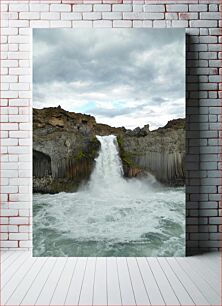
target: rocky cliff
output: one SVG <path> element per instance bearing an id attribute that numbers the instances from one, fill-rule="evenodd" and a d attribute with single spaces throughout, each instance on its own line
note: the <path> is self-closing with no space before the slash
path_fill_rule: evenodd
<path id="1" fill-rule="evenodd" d="M 33 188 L 34 192 L 42 192 L 53 193 L 63 191 L 75 191 L 82 182 L 88 179 L 94 165 L 94 160 L 97 155 L 100 144 L 93 132 L 94 126 L 96 125 L 95 118 L 88 115 L 78 114 L 65 111 L 59 107 L 57 108 L 33 109 Z"/>
<path id="2" fill-rule="evenodd" d="M 119 135 L 117 139 L 119 144 L 121 158 L 123 163 L 124 173 L 126 177 L 131 177 L 145 174 L 146 171 L 152 174 L 161 182 L 165 184 L 177 186 L 184 185 L 185 181 L 185 171 L 184 167 L 185 149 L 185 119 L 177 119 L 168 122 L 166 126 L 153 131 L 149 131 L 149 127 L 147 124 L 143 129 L 137 128 L 132 131 L 126 131 L 123 135 Z"/>
<path id="3" fill-rule="evenodd" d="M 164 127 L 154 131 L 149 131 L 149 125 L 144 126 L 142 129 L 127 130 L 123 127 L 117 128 L 102 124 L 97 123 L 93 116 L 77 113 L 65 111 L 60 107 L 55 107 L 40 109 L 33 109 L 33 192 L 54 193 L 64 191 L 75 191 L 83 182 L 88 180 L 92 171 L 94 166 L 95 158 L 98 154 L 100 144 L 95 135 L 108 135 L 113 134 L 117 136 L 125 176 L 132 177 L 140 175 L 144 175 L 147 171 L 153 174 L 161 182 L 172 185 L 180 185 L 184 184 L 184 168 L 185 136 L 184 119 L 180 119 L 171 121 Z"/>

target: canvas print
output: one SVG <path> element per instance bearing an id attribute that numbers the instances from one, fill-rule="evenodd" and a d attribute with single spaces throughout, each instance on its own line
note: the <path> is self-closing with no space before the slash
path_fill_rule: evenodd
<path id="1" fill-rule="evenodd" d="M 33 29 L 33 256 L 118 256 L 184 256 L 185 252 L 185 69 L 185 29 L 106 29 Z"/>

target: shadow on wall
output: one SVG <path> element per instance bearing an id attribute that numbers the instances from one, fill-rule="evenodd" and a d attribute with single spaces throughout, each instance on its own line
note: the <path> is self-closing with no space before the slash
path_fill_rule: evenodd
<path id="1" fill-rule="evenodd" d="M 208 232 L 208 225 L 202 225 L 200 219 L 201 201 L 205 200 L 206 194 L 202 193 L 201 182 L 201 169 L 200 165 L 201 153 L 200 149 L 201 141 L 201 124 L 200 101 L 200 88 L 198 70 L 198 50 L 195 48 L 199 46 L 190 35 L 186 35 L 186 102 L 186 178 L 186 255 L 188 256 L 210 251 L 210 249 L 206 247 L 200 247 L 199 239 L 200 227 L 201 226 L 201 232 Z"/>

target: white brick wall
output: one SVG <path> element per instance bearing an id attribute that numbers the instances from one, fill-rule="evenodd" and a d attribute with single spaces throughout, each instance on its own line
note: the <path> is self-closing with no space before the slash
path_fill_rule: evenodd
<path id="1" fill-rule="evenodd" d="M 129 0 L 117 1 L 83 0 L 81 4 L 77 1 L 58 0 L 39 3 L 35 0 L 25 1 L 10 1 L 1 3 L 1 130 L 1 248 L 31 248 L 31 136 L 32 132 L 31 117 L 31 65 L 31 28 L 54 27 L 185 27 L 188 35 L 187 40 L 187 209 L 187 254 L 193 253 L 199 250 L 211 250 L 218 249 L 221 245 L 221 212 L 220 208 L 221 192 L 221 169 L 219 143 L 219 134 L 221 118 L 221 77 L 222 73 L 221 62 L 221 36 L 220 23 L 222 6 L 219 0 Z"/>

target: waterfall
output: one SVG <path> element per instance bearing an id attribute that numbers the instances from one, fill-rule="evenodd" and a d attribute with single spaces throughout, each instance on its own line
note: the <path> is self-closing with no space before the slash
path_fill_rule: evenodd
<path id="1" fill-rule="evenodd" d="M 34 233 L 33 240 L 35 256 L 164 256 L 171 256 L 175 255 L 182 256 L 184 252 L 185 235 L 184 231 L 185 195 L 183 188 L 167 188 L 154 182 L 149 177 L 142 179 L 124 179 L 122 165 L 119 155 L 117 141 L 114 135 L 108 136 L 96 136 L 102 145 L 88 184 L 84 185 L 76 192 L 71 193 L 45 194 L 35 194 L 33 198 Z"/>
<path id="2" fill-rule="evenodd" d="M 115 135 L 111 135 L 109 136 L 97 136 L 97 138 L 101 144 L 101 148 L 98 156 L 96 159 L 96 163 L 94 171 L 93 171 L 90 179 L 89 186 L 90 190 L 101 189 L 106 188 L 106 189 L 111 187 L 113 189 L 114 187 L 124 183 L 123 174 L 122 164 L 121 160 L 119 156 L 118 148 L 118 144 Z"/>

